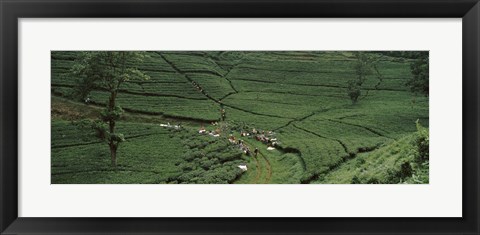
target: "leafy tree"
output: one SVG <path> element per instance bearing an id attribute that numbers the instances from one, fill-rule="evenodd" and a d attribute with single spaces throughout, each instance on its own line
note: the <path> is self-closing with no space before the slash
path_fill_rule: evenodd
<path id="1" fill-rule="evenodd" d="M 348 95 L 352 101 L 352 103 L 356 103 L 358 99 L 361 94 L 360 86 L 358 82 L 354 80 L 349 80 L 348 83 L 347 89 Z"/>
<path id="2" fill-rule="evenodd" d="M 420 51 L 418 52 L 412 52 L 412 57 L 414 57 L 413 63 L 411 61 L 410 67 L 412 75 L 413 75 L 411 79 L 407 81 L 406 85 L 409 86 L 411 91 L 415 93 L 424 94 L 422 95 L 429 96 L 429 51 Z"/>
<path id="3" fill-rule="evenodd" d="M 101 120 L 93 123 L 92 127 L 96 132 L 97 137 L 105 141 L 108 145 L 110 149 L 111 159 L 112 166 L 116 166 L 117 152 L 119 144 L 125 140 L 124 135 L 115 131 L 116 122 L 121 116 L 123 112 L 122 108 L 117 103 L 117 98 L 120 87 L 125 82 L 131 80 L 144 80 L 149 79 L 148 75 L 141 72 L 135 65 L 142 62 L 146 55 L 144 52 L 108 51 L 93 51 L 91 52 L 82 52 L 75 61 L 72 72 L 80 77 L 77 83 L 76 89 L 81 98 L 86 98 L 92 90 L 98 89 L 109 92 L 109 98 L 105 109 L 101 114 Z"/>
<path id="4" fill-rule="evenodd" d="M 369 75 L 376 74 L 379 81 L 375 87 L 376 88 L 379 86 L 383 78 L 379 72 L 377 66 L 377 59 L 373 55 L 363 52 L 354 52 L 354 54 L 356 61 L 353 67 L 356 75 L 353 79 L 349 80 L 347 84 L 347 93 L 353 104 L 357 102 L 361 94 L 361 88 L 365 81 Z M 366 96 L 368 94 L 368 90 L 367 92 Z"/>

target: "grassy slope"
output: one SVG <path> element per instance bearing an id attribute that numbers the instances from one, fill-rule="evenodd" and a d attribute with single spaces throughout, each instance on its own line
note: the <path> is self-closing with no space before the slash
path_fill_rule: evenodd
<path id="1" fill-rule="evenodd" d="M 359 183 L 382 183 L 384 184 L 394 182 L 402 183 L 401 182 L 415 183 L 411 177 L 402 177 L 402 167 L 405 164 L 416 167 L 414 161 L 415 152 L 411 147 L 416 137 L 416 134 L 412 134 L 394 141 L 374 151 L 365 153 L 361 153 L 356 156 L 356 158 L 349 160 L 335 169 L 330 171 L 318 179 L 313 183 L 338 183 L 342 184 Z M 422 183 L 429 183 L 427 181 Z"/>
<path id="2" fill-rule="evenodd" d="M 249 170 L 237 179 L 237 183 L 297 183 L 301 182 L 325 183 L 318 179 L 347 160 L 361 155 L 364 150 L 371 151 L 415 131 L 415 120 L 419 119 L 428 127 L 428 98 L 414 97 L 403 84 L 411 76 L 408 63 L 402 60 L 383 57 L 378 67 L 384 78 L 380 84 L 374 76 L 366 81 L 360 103 L 352 105 L 346 94 L 346 81 L 353 76 L 351 53 L 316 52 L 197 52 L 193 53 L 179 52 L 151 52 L 149 60 L 138 66 L 153 78 L 149 81 L 138 83 L 129 83 L 123 86 L 118 103 L 128 111 L 124 120 L 138 127 L 138 132 L 143 133 L 142 127 L 148 123 L 183 122 L 193 130 L 197 129 L 201 124 L 220 119 L 220 101 L 224 104 L 227 114 L 227 120 L 266 130 L 275 130 L 282 147 L 292 153 L 262 150 L 263 156 L 256 158 L 245 158 L 241 161 L 248 163 Z M 181 141 L 172 141 L 168 134 L 158 134 L 136 139 L 126 143 L 121 153 L 126 167 L 147 166 L 147 170 L 137 177 L 132 176 L 132 170 L 124 173 L 125 183 L 137 178 L 138 182 L 160 182 L 177 172 L 181 173 L 172 158 L 181 159 L 185 147 Z M 54 162 L 70 162 L 78 154 L 93 152 L 97 157 L 73 161 L 83 169 L 103 169 L 108 166 L 108 153 L 105 146 L 94 144 L 69 147 L 68 151 L 52 151 L 52 172 Z M 57 52 L 52 55 L 52 94 L 69 98 L 75 78 L 67 74 L 75 53 Z M 58 115 L 51 125 L 63 125 L 62 119 L 95 118 L 97 110 L 91 105 L 88 112 L 83 112 L 80 104 L 75 104 L 62 100 L 59 107 L 52 106 L 52 116 Z M 116 182 L 117 176 L 95 177 L 91 175 L 85 175 L 75 180 L 83 183 L 98 177 L 99 182 Z M 95 104 L 102 105 L 107 98 L 103 91 L 94 91 L 91 97 Z M 69 182 L 68 173 L 52 177 L 59 182 Z M 138 144 L 152 152 L 144 153 L 133 148 Z M 63 139 L 52 139 L 53 146 L 61 145 Z M 69 164 L 63 168 L 74 172 L 77 166 Z M 202 92 L 192 86 L 192 81 L 202 86 Z M 165 143 L 175 148 L 156 149 Z M 255 141 L 250 141 L 252 146 L 266 148 Z M 83 143 L 81 138 L 74 138 L 73 143 Z M 141 159 L 137 163 L 130 159 Z M 148 178 L 143 181 L 138 181 L 142 177 Z M 170 158 L 160 158 L 162 154 Z M 107 174 L 103 171 L 94 174 Z M 160 173 L 156 170 L 166 168 Z M 398 158 L 398 154 L 389 157 Z"/>

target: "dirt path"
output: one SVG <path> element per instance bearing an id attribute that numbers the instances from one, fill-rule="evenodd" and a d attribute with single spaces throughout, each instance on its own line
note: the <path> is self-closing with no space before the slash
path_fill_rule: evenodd
<path id="1" fill-rule="evenodd" d="M 269 160 L 265 156 L 263 153 L 259 152 L 260 156 L 265 160 L 266 164 L 267 176 L 266 174 L 265 181 L 262 183 L 268 184 L 270 182 L 272 175 L 272 167 Z"/>
<path id="2" fill-rule="evenodd" d="M 249 160 L 246 164 L 250 164 L 248 171 L 244 173 L 236 183 L 241 184 L 269 184 L 271 181 L 273 172 L 273 168 L 270 162 L 269 157 L 261 152 L 256 156 L 248 156 Z M 246 140 L 242 139 L 245 144 L 253 151 L 258 143 L 251 143 L 255 140 Z"/>
<path id="3" fill-rule="evenodd" d="M 260 167 L 260 163 L 257 157 L 252 157 L 255 159 L 256 167 L 256 175 L 254 180 L 253 183 L 256 184 L 259 182 L 261 174 L 262 174 L 262 168 Z"/>

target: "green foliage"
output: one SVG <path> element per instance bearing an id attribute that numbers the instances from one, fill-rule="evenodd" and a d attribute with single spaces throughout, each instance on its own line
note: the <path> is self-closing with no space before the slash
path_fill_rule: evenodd
<path id="1" fill-rule="evenodd" d="M 414 154 L 414 158 L 411 165 L 413 167 L 413 171 L 411 177 L 404 182 L 411 183 L 424 184 L 429 182 L 429 132 L 428 128 L 423 127 L 417 119 L 416 125 L 417 129 L 416 138 L 411 142 L 414 147 L 413 154 Z"/>
<path id="2" fill-rule="evenodd" d="M 406 180 L 405 183 L 424 184 L 428 184 L 429 182 L 429 161 L 425 161 L 427 162 L 424 162 L 415 166 L 415 171 L 412 175 L 410 179 Z"/>
<path id="3" fill-rule="evenodd" d="M 109 138 L 107 138 L 108 127 L 106 123 L 98 121 L 92 121 L 91 124 L 90 123 L 92 129 L 94 130 L 97 137 L 98 138 L 105 141 Z"/>
<path id="4" fill-rule="evenodd" d="M 374 60 L 372 56 L 364 52 L 355 52 L 354 55 L 356 59 L 356 63 L 354 65 L 354 70 L 357 77 L 356 79 L 356 83 L 360 86 L 364 83 L 365 80 L 368 75 L 372 74 L 373 70 L 373 66 Z"/>
<path id="5" fill-rule="evenodd" d="M 416 158 L 416 161 L 421 163 L 429 160 L 429 133 L 428 129 L 424 127 L 420 124 L 419 120 L 416 121 L 417 133 L 418 137 L 416 138 L 415 143 L 417 147 L 417 153 L 415 154 Z"/>
<path id="6" fill-rule="evenodd" d="M 116 105 L 111 111 L 109 108 L 105 108 L 101 113 L 101 117 L 102 121 L 107 122 L 119 120 L 121 116 L 124 112 L 122 108 L 120 106 Z"/>
<path id="7" fill-rule="evenodd" d="M 377 65 L 378 59 L 372 54 L 367 53 L 358 51 L 353 53 L 355 58 L 356 58 L 356 62 L 353 67 L 356 77 L 348 81 L 347 86 L 347 92 L 349 96 L 353 103 L 356 103 L 361 94 L 361 87 L 365 82 L 368 76 L 376 72 L 377 78 L 379 79 L 379 83 L 375 87 L 376 89 L 382 80 L 382 77 L 378 70 Z"/>
<path id="8" fill-rule="evenodd" d="M 88 174 L 69 174 L 74 182 L 93 182 L 97 174 L 100 182 L 129 182 L 180 183 L 352 183 L 428 183 L 428 160 L 423 162 L 415 160 L 417 149 L 416 138 L 410 137 L 409 142 L 402 139 L 418 131 L 413 124 L 418 118 L 428 129 L 428 97 L 415 97 L 415 104 L 411 102 L 413 96 L 405 84 L 413 76 L 410 67 L 413 58 L 409 53 L 365 52 L 361 55 L 351 52 L 270 51 L 266 52 L 171 52 L 146 52 L 143 61 L 131 61 L 126 64 L 149 76 L 150 80 L 132 79 L 137 76 L 133 72 L 116 90 L 115 105 L 103 111 L 95 106 L 110 106 L 111 91 L 99 80 L 84 82 L 90 103 L 84 106 L 102 114 L 98 132 L 90 126 L 85 130 L 76 132 L 52 126 L 52 144 L 55 148 L 55 165 L 61 165 L 66 161 L 71 168 L 74 163 L 85 171 L 99 170 Z M 244 138 L 251 146 L 259 148 L 265 157 L 247 158 L 223 140 L 197 134 L 202 124 L 209 130 L 217 129 L 209 124 L 220 119 L 220 99 L 226 111 L 228 127 L 237 135 L 241 129 L 255 128 L 274 132 L 279 141 L 277 149 L 268 152 L 265 145 L 250 138 Z M 81 52 L 52 52 L 52 95 L 72 99 L 70 94 L 80 87 L 79 79 L 86 79 L 86 75 L 70 72 Z M 127 163 L 131 167 L 129 173 L 106 173 L 107 168 L 86 159 L 89 152 L 102 159 L 109 153 L 99 143 L 109 140 L 123 140 L 117 133 L 125 133 L 124 141 L 119 149 L 119 172 Z M 150 135 L 155 128 L 147 129 L 143 122 L 133 123 L 131 129 L 123 128 L 124 118 L 129 115 L 150 119 L 157 123 L 185 122 L 185 130 L 170 130 L 164 135 Z M 119 130 L 109 136 L 109 121 L 116 121 Z M 54 182 L 68 182 L 68 177 L 57 174 Z M 242 173 L 238 167 L 240 163 L 248 164 L 248 171 Z M 192 82 L 201 86 L 202 92 L 194 86 Z M 352 95 L 346 96 L 345 91 L 351 89 Z M 80 155 L 84 160 L 72 161 Z M 69 148 L 66 152 L 59 151 L 62 147 Z M 133 170 L 142 171 L 137 177 Z M 357 105 L 350 105 L 353 99 L 357 101 Z M 150 180 L 139 180 L 140 175 Z M 102 141 L 95 137 L 103 134 Z M 114 176 L 131 178 L 113 179 Z M 155 172 L 145 172 L 155 167 Z"/>
<path id="9" fill-rule="evenodd" d="M 405 183 L 424 184 L 429 182 L 428 143 L 428 129 L 422 126 L 417 122 L 417 132 L 404 137 L 397 141 L 392 142 L 370 152 L 357 154 L 352 160 L 349 160 L 336 169 L 325 174 L 317 183 L 335 183 L 374 184 L 386 184 Z"/>
<path id="10" fill-rule="evenodd" d="M 115 142 L 115 144 L 125 141 L 125 137 L 124 134 L 118 133 L 111 133 L 108 126 L 106 122 L 100 121 L 94 121 L 86 119 L 78 122 L 73 122 L 72 124 L 76 125 L 77 127 L 81 129 L 81 131 L 88 131 L 93 130 L 95 134 L 95 135 L 99 140 L 104 141 L 108 143 L 111 141 Z"/>
<path id="11" fill-rule="evenodd" d="M 79 52 L 72 68 L 72 73 L 90 78 L 95 82 L 98 82 L 106 88 L 110 87 L 112 82 L 113 83 L 128 81 L 132 79 L 145 80 L 149 78 L 137 68 L 137 63 L 142 63 L 147 54 L 145 52 L 129 51 L 91 51 L 87 52 Z"/>
<path id="12" fill-rule="evenodd" d="M 182 133 L 178 133 L 183 136 L 182 141 L 186 148 L 181 160 L 176 163 L 183 172 L 177 177 L 169 179 L 173 182 L 178 183 L 212 184 L 210 183 L 220 184 L 233 183 L 243 172 L 237 167 L 242 161 L 242 153 L 238 148 L 234 148 L 224 139 L 215 138 L 211 136 L 197 136 L 195 132 L 190 130 L 183 130 Z"/>
<path id="13" fill-rule="evenodd" d="M 427 96 L 429 95 L 429 51 L 420 51 L 414 53 L 414 60 L 410 64 L 411 72 L 413 76 L 408 80 L 406 84 L 412 92 L 418 93 Z"/>
<path id="14" fill-rule="evenodd" d="M 361 182 L 357 175 L 353 176 L 352 181 L 351 179 L 351 184 L 361 184 Z"/>
<path id="15" fill-rule="evenodd" d="M 403 59 L 414 59 L 418 58 L 418 51 L 378 51 L 376 53 L 392 57 Z"/>
<path id="16" fill-rule="evenodd" d="M 347 88 L 348 95 L 354 104 L 355 103 L 356 103 L 358 99 L 361 94 L 360 86 L 358 82 L 353 80 L 352 80 L 348 82 L 348 90 Z"/>
<path id="17" fill-rule="evenodd" d="M 171 130 L 152 124 L 118 122 L 118 130 L 125 134 L 125 139 L 118 151 L 118 164 L 116 168 L 110 168 L 109 163 L 108 152 L 105 148 L 105 144 L 92 137 L 92 132 L 90 128 L 90 122 L 85 122 L 85 127 L 80 127 L 79 122 L 75 123 L 64 121 L 52 121 L 52 144 L 51 155 L 52 183 L 72 184 L 146 184 L 165 183 L 178 175 L 179 169 L 175 164 L 176 159 L 181 156 L 183 147 L 178 137 L 170 138 Z"/>
<path id="18" fill-rule="evenodd" d="M 116 167 L 116 154 L 119 143 L 124 141 L 124 135 L 119 133 L 115 133 L 115 122 L 120 118 L 123 111 L 120 106 L 116 105 L 116 99 L 118 91 L 122 83 L 132 80 L 146 80 L 150 77 L 137 69 L 136 64 L 142 62 L 146 55 L 144 52 L 108 51 L 96 51 L 94 52 L 81 52 L 75 61 L 72 67 L 72 73 L 81 77 L 77 81 L 78 85 L 76 86 L 77 94 L 84 100 L 93 89 L 98 88 L 106 90 L 110 93 L 109 100 L 105 110 L 101 113 L 101 117 L 104 122 L 108 123 L 109 127 L 108 131 L 101 130 L 104 132 L 96 135 L 103 139 L 106 139 L 109 145 L 111 154 L 111 164 Z M 98 134 L 99 129 L 96 129 Z"/>

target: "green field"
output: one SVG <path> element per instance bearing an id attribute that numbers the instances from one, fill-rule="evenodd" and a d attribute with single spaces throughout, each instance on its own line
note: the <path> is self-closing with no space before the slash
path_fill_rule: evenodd
<path id="1" fill-rule="evenodd" d="M 359 100 L 354 104 L 347 94 L 348 82 L 355 74 L 355 58 L 353 52 L 277 51 L 243 51 L 148 52 L 144 61 L 132 65 L 151 78 L 143 81 L 126 81 L 119 90 L 117 102 L 126 111 L 117 124 L 117 130 L 125 135 L 125 142 L 120 143 L 116 168 L 111 166 L 108 145 L 96 137 L 93 129 L 81 124 L 86 120 L 98 120 L 110 94 L 101 87 L 90 92 L 87 102 L 74 97 L 78 77 L 71 72 L 79 52 L 53 51 L 51 57 L 51 106 L 51 183 L 56 184 L 195 184 L 285 184 L 316 183 L 325 184 L 378 183 L 385 184 L 408 183 L 428 183 L 428 162 L 418 162 L 418 150 L 416 144 L 421 136 L 416 125 L 417 119 L 428 135 L 429 115 L 429 97 L 412 93 L 406 83 L 412 76 L 411 67 L 412 59 L 382 53 L 370 52 L 383 79 L 371 74 L 366 77 Z M 267 133 L 276 140 L 276 147 L 270 150 L 253 136 L 241 136 L 240 132 L 250 132 L 254 129 Z M 240 139 L 251 149 L 259 148 L 258 156 L 249 156 L 227 139 L 231 136 Z M 219 131 L 218 137 L 198 133 L 202 126 L 208 131 Z M 241 171 L 239 164 L 245 164 L 249 170 Z M 225 121 L 221 117 L 221 108 L 225 110 Z"/>

